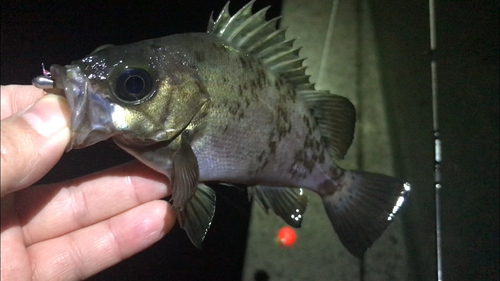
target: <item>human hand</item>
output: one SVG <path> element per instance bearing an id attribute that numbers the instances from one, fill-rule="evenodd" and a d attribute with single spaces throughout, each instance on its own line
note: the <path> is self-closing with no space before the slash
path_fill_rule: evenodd
<path id="1" fill-rule="evenodd" d="M 68 126 L 69 110 L 64 98 L 53 95 L 45 95 L 43 91 L 31 86 L 1 86 L 1 280 L 67 280 L 84 279 L 131 256 L 148 247 L 163 237 L 175 224 L 175 214 L 170 204 L 160 199 L 170 193 L 170 186 L 166 185 L 168 179 L 136 161 L 76 179 L 54 184 L 31 186 L 51 169 L 60 158 L 70 138 Z"/>

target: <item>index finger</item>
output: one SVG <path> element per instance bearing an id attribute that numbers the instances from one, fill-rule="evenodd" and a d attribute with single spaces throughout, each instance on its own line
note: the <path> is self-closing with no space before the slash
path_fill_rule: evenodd
<path id="1" fill-rule="evenodd" d="M 28 107 L 41 98 L 46 94 L 43 90 L 30 85 L 9 85 L 5 86 L 1 86 L 0 92 L 1 94 L 1 120 L 8 117 L 24 108 Z"/>

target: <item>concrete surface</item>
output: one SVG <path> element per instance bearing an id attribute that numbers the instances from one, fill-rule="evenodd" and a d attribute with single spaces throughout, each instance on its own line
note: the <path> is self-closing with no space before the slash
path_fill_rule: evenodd
<path id="1" fill-rule="evenodd" d="M 283 2 L 281 26 L 289 27 L 287 34 L 290 38 L 297 37 L 296 46 L 302 46 L 301 55 L 307 57 L 306 64 L 312 81 L 317 83 L 317 88 L 329 90 L 333 93 L 348 97 L 356 106 L 358 114 L 357 127 L 354 142 L 341 166 L 348 169 L 359 169 L 393 175 L 393 158 L 389 138 L 386 110 L 380 77 L 373 26 L 369 8 L 366 1 L 340 1 L 333 24 L 330 24 L 334 1 L 329 0 L 299 1 L 288 0 Z M 267 274 L 269 280 L 407 280 L 408 274 L 406 249 L 399 216 L 395 221 L 367 253 L 363 262 L 351 256 L 339 241 L 325 213 L 320 197 L 309 191 L 309 205 L 304 217 L 302 228 L 297 230 L 298 239 L 296 245 L 290 249 L 283 249 L 276 245 L 274 238 L 280 227 L 286 224 L 274 215 L 266 215 L 259 207 L 254 206 L 250 226 L 243 280 L 266 280 L 255 278 Z"/>

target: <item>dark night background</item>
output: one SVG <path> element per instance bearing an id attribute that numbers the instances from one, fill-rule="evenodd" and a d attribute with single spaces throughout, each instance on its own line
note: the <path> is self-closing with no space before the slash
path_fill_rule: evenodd
<path id="1" fill-rule="evenodd" d="M 441 133 L 443 145 L 443 226 L 445 280 L 498 280 L 499 247 L 498 243 L 499 181 L 499 77 L 498 1 L 437 1 L 438 30 Z M 199 1 L 166 1 L 120 1 L 22 2 L 2 1 L 1 22 L 1 84 L 29 84 L 32 78 L 41 74 L 41 64 L 65 64 L 82 57 L 104 43 L 121 44 L 183 32 L 205 32 L 211 10 L 218 14 L 227 0 Z M 432 169 L 432 164 L 421 160 L 417 135 L 423 131 L 429 136 L 427 141 L 432 142 L 432 127 L 423 127 L 419 119 L 412 113 L 430 104 L 430 66 L 423 50 L 428 50 L 428 30 L 419 26 L 428 24 L 427 3 L 423 1 L 369 1 L 372 7 L 385 87 L 387 92 L 393 131 L 401 132 L 396 138 L 403 142 L 394 148 L 400 158 L 398 174 L 428 172 Z M 237 280 L 241 279 L 250 209 L 246 192 L 242 189 L 220 191 L 217 187 L 217 211 L 202 252 L 193 247 L 182 229 L 176 228 L 158 243 L 141 253 L 95 276 L 90 280 Z M 69 152 L 42 181 L 51 182 L 75 177 L 131 160 L 130 156 L 118 149 L 109 141 L 83 150 Z M 409 252 L 428 247 L 420 237 L 424 231 L 406 223 L 408 229 Z M 411 259 L 415 280 L 428 280 L 425 273 L 433 270 L 434 261 Z M 280 13 L 281 2 L 277 0 L 257 0 L 254 10 L 272 4 L 268 17 L 274 17 Z M 231 1 L 232 12 L 243 6 L 247 1 Z M 409 221 L 418 220 L 418 211 L 408 215 Z M 433 208 L 433 201 L 426 206 L 412 206 L 413 210 L 420 208 Z M 405 53 L 407 49 L 420 54 L 411 58 Z M 406 86 L 408 91 L 395 91 Z M 409 161 L 414 162 L 409 166 L 403 166 Z M 420 231 L 420 235 L 410 236 Z"/>

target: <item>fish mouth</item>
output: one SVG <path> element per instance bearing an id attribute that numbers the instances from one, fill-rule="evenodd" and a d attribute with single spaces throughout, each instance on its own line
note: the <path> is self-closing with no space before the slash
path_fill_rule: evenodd
<path id="1" fill-rule="evenodd" d="M 86 147 L 107 139 L 113 136 L 113 124 L 111 116 L 111 103 L 98 95 L 87 78 L 78 65 L 68 65 L 64 66 L 58 65 L 52 65 L 50 68 L 51 77 L 54 81 L 54 87 L 63 89 L 66 98 L 70 107 L 71 115 L 70 120 L 71 138 L 70 142 L 66 148 L 67 151 Z"/>

